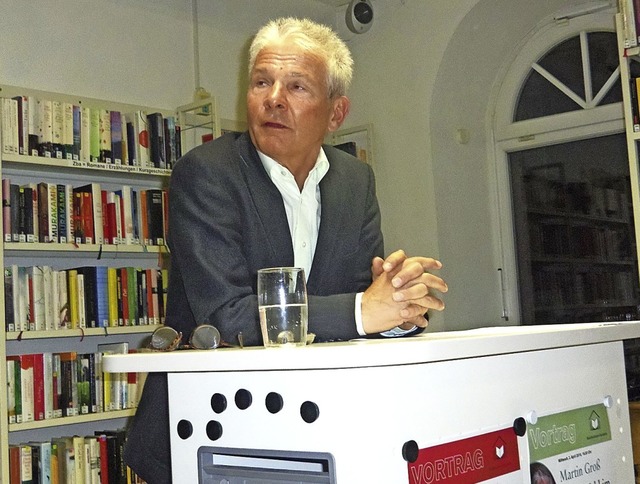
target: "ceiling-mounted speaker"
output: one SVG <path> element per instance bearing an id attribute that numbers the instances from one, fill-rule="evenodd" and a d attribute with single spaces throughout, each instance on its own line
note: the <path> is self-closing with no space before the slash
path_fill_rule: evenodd
<path id="1" fill-rule="evenodd" d="M 373 7 L 370 0 L 351 0 L 346 11 L 346 24 L 350 31 L 359 34 L 366 32 L 372 25 L 374 16 Z"/>

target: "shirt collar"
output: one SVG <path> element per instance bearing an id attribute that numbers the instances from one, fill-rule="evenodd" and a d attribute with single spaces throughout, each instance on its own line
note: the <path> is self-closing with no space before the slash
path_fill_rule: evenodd
<path id="1" fill-rule="evenodd" d="M 329 162 L 323 148 L 321 147 L 315 164 L 312 170 L 311 170 L 307 179 L 316 184 L 318 184 L 326 174 L 329 168 Z M 287 168 L 279 164 L 276 160 L 257 150 L 259 156 L 262 163 L 270 178 L 273 180 L 275 170 L 285 169 L 289 171 Z"/>

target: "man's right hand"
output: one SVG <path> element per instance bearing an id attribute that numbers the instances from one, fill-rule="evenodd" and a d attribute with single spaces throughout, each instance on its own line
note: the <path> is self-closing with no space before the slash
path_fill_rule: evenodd
<path id="1" fill-rule="evenodd" d="M 372 261 L 372 269 L 373 283 L 363 294 L 361 306 L 363 329 L 367 334 L 378 333 L 402 325 L 425 327 L 428 323 L 424 316 L 428 309 L 444 310 L 444 301 L 430 293 L 430 289 L 434 289 L 440 292 L 447 292 L 448 288 L 445 281 L 427 271 L 441 268 L 442 264 L 437 260 L 425 257 L 407 257 L 404 251 L 400 250 L 389 255 L 386 259 L 376 258 Z"/>

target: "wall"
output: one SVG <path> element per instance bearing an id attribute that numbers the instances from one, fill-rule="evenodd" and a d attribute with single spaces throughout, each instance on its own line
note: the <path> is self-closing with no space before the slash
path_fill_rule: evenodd
<path id="1" fill-rule="evenodd" d="M 492 151 L 492 131 L 494 98 L 505 69 L 511 63 L 519 48 L 540 22 L 567 2 L 560 0 L 541 2 L 528 2 L 507 0 L 479 1 L 458 25 L 449 42 L 433 88 L 433 95 L 429 110 L 431 149 L 441 256 L 447 262 L 448 278 L 452 282 L 455 304 L 450 306 L 445 316 L 448 328 L 508 323 L 502 319 L 502 299 L 499 268 L 504 267 L 500 245 L 500 216 L 497 200 L 497 189 L 508 191 L 508 187 L 496 187 L 496 174 Z M 470 136 L 467 144 L 461 144 L 456 139 L 457 130 L 463 130 Z M 505 279 L 506 291 L 516 292 L 515 282 Z M 500 26 L 498 36 L 495 28 L 482 28 L 491 24 Z M 505 219 L 503 229 L 510 223 Z"/>
<path id="2" fill-rule="evenodd" d="M 58 0 L 54 2 L 44 2 L 36 0 L 3 0 L 0 19 L 0 83 L 125 102 L 136 104 L 169 108 L 191 101 L 193 80 L 190 0 Z"/>

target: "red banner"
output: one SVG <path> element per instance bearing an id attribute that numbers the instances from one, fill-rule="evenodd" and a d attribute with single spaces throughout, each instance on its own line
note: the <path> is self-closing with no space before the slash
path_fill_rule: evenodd
<path id="1" fill-rule="evenodd" d="M 449 483 L 462 484 L 473 484 L 510 473 L 520 469 L 517 437 L 512 427 L 509 428 L 419 450 L 418 459 L 414 462 L 408 464 L 409 484 L 445 484 Z"/>

